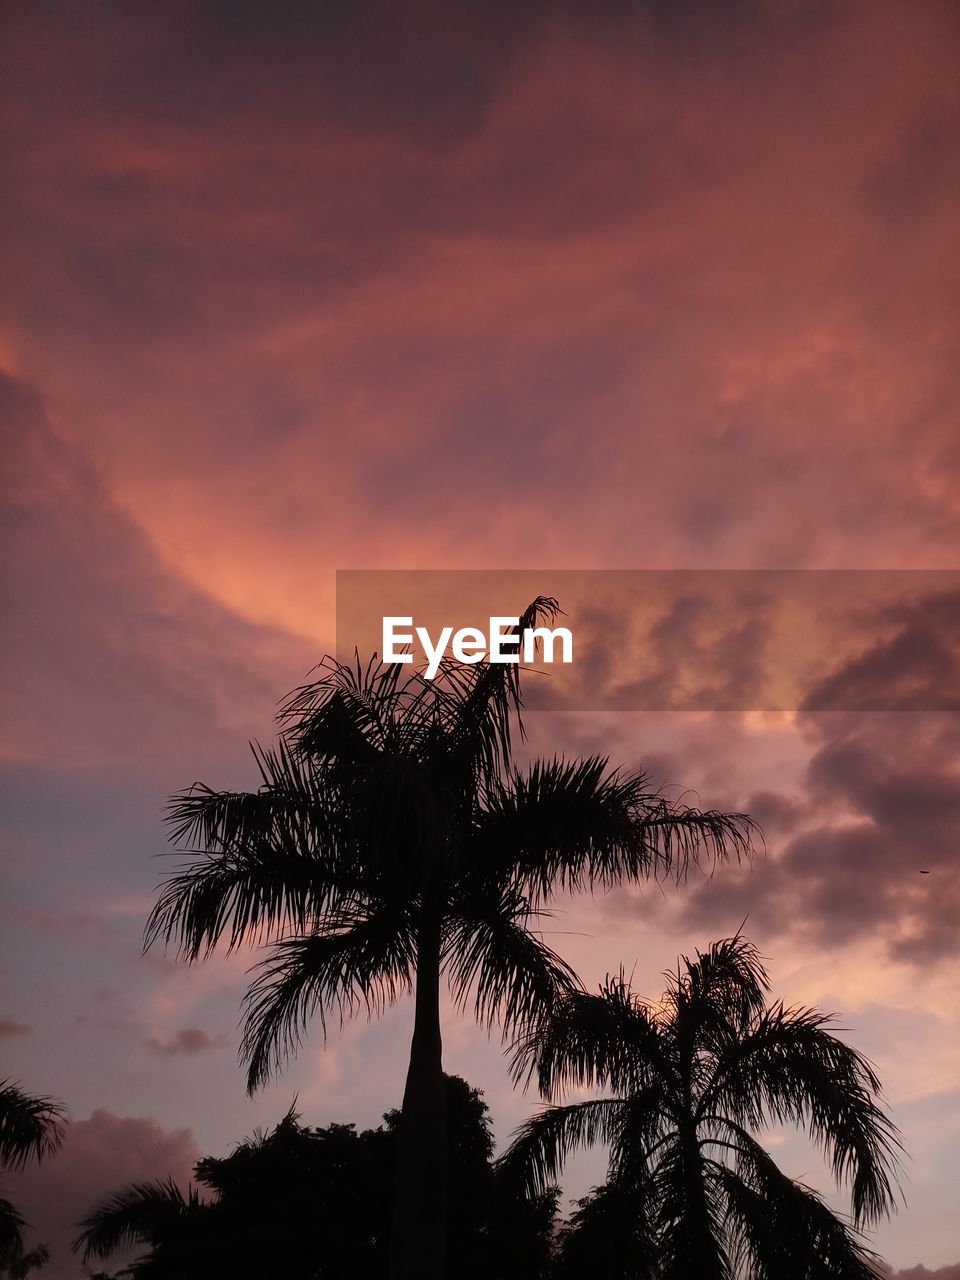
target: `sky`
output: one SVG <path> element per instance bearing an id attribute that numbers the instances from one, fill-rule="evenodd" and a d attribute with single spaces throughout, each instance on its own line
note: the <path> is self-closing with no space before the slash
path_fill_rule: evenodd
<path id="1" fill-rule="evenodd" d="M 139 945 L 162 862 L 164 799 L 197 779 L 222 788 L 254 783 L 248 739 L 270 740 L 276 703 L 335 642 L 338 569 L 534 569 L 560 597 L 567 570 L 952 570 L 960 537 L 960 253 L 960 13 L 950 0 L 830 0 L 452 4 L 11 2 L 0 62 L 5 101 L 4 289 L 0 293 L 0 415 L 4 429 L 2 1073 L 64 1100 L 73 1118 L 61 1156 L 4 1184 L 54 1251 L 50 1280 L 80 1275 L 63 1242 L 96 1197 L 137 1178 L 188 1175 L 193 1162 L 279 1120 L 296 1094 L 305 1121 L 372 1123 L 401 1097 L 411 1009 L 308 1043 L 280 1080 L 249 1100 L 235 1059 L 248 953 L 189 969 Z M 676 957 L 748 923 L 782 997 L 828 1009 L 876 1064 L 909 1152 L 905 1209 L 872 1238 L 896 1275 L 953 1280 L 960 1272 L 955 1151 L 960 1137 L 960 773 L 955 592 L 888 619 L 865 668 L 841 654 L 838 681 L 921 671 L 930 695 L 919 712 L 588 709 L 531 713 L 529 752 L 603 750 L 713 804 L 754 812 L 766 830 L 766 853 L 754 866 L 685 885 L 559 904 L 556 943 L 591 983 L 623 963 L 651 996 Z M 485 1090 L 502 1142 L 536 1102 L 510 1091 L 500 1047 L 448 1009 L 445 1063 Z M 827 1187 L 816 1156 L 789 1133 L 768 1135 L 787 1172 Z M 571 1192 L 603 1177 L 599 1155 L 575 1165 Z M 580 599 L 572 627 L 596 623 Z"/>

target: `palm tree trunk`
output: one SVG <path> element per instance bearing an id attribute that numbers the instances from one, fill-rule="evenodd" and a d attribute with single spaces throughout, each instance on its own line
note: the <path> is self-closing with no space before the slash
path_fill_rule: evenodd
<path id="1" fill-rule="evenodd" d="M 439 921 L 427 921 L 421 926 L 418 941 L 414 1029 L 401 1116 L 390 1264 L 390 1280 L 445 1280 L 447 1141 L 446 1098 L 443 1073 L 439 1003 L 440 937 Z"/>
<path id="2" fill-rule="evenodd" d="M 681 1142 L 685 1206 L 685 1252 L 681 1272 L 682 1276 L 698 1280 L 722 1280 L 729 1273 L 721 1257 L 722 1246 L 715 1233 L 715 1225 L 711 1217 L 703 1180 L 703 1157 L 695 1124 L 688 1119 L 677 1124 Z"/>

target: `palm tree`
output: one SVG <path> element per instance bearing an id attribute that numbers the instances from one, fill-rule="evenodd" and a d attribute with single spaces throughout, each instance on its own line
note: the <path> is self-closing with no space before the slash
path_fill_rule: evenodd
<path id="1" fill-rule="evenodd" d="M 394 1280 L 439 1280 L 444 1271 L 444 1099 L 440 1013 L 441 976 L 446 976 L 455 998 L 487 1025 L 499 1019 L 507 1035 L 533 1025 L 578 984 L 572 971 L 534 932 L 540 909 L 554 891 L 608 886 L 654 873 L 681 872 L 702 849 L 718 858 L 749 849 L 750 819 L 674 806 L 639 773 L 614 771 L 605 758 L 539 761 L 523 772 L 512 760 L 512 728 L 523 734 L 518 666 L 446 664 L 432 682 L 395 664 L 344 665 L 326 658 L 318 680 L 297 691 L 280 711 L 280 743 L 272 750 L 253 748 L 263 783 L 255 793 L 217 792 L 198 785 L 174 798 L 169 815 L 173 841 L 196 858 L 164 884 L 147 926 L 146 943 L 176 940 L 182 957 L 193 962 L 225 941 L 229 948 L 248 941 L 273 944 L 248 992 L 243 1047 L 252 1091 L 296 1049 L 309 1017 L 338 1011 L 341 1021 L 363 1007 L 370 1017 L 407 991 L 414 994 L 414 1026 L 402 1111 L 391 1269 Z M 538 597 L 520 619 L 520 634 L 557 614 L 556 601 Z"/>
<path id="2" fill-rule="evenodd" d="M 0 1082 L 0 1166 L 21 1170 L 32 1158 L 40 1160 L 56 1151 L 61 1144 L 63 1133 L 63 1107 L 50 1097 L 28 1095 L 19 1085 L 8 1079 Z M 0 1197 L 0 1263 L 12 1269 L 28 1264 L 38 1253 L 23 1254 L 23 1229 L 27 1224 L 10 1200 Z"/>
<path id="3" fill-rule="evenodd" d="M 99 1203 L 80 1224 L 80 1232 L 74 1244 L 74 1250 L 81 1253 L 84 1264 L 92 1258 L 103 1260 L 118 1250 L 142 1244 L 155 1251 L 169 1251 L 209 1207 L 199 1197 L 197 1190 L 191 1186 L 185 1195 L 171 1178 L 133 1184 Z M 159 1276 L 176 1274 L 170 1269 L 161 1253 L 158 1259 L 147 1255 L 136 1264 L 136 1274 L 146 1276 L 155 1272 Z"/>
<path id="4" fill-rule="evenodd" d="M 513 1062 L 517 1080 L 536 1075 L 543 1097 L 552 1100 L 560 1089 L 572 1087 L 608 1089 L 613 1096 L 549 1107 L 523 1124 L 502 1161 L 536 1191 L 556 1179 L 566 1156 L 582 1145 L 609 1143 L 612 1210 L 631 1200 L 640 1238 L 654 1262 L 621 1275 L 662 1280 L 732 1280 L 864 1280 L 878 1275 L 856 1229 L 892 1211 L 900 1137 L 879 1102 L 880 1084 L 869 1062 L 830 1032 L 831 1019 L 811 1009 L 767 1004 L 769 980 L 755 948 L 739 935 L 680 963 L 659 1003 L 651 1004 L 634 995 L 622 976 L 608 979 L 598 995 L 575 992 L 564 997 L 544 1033 L 520 1039 Z M 756 1137 L 766 1126 L 787 1122 L 805 1129 L 828 1157 L 838 1184 L 850 1188 L 854 1224 L 845 1223 L 810 1189 L 783 1174 Z M 606 1206 L 598 1204 L 591 1217 L 602 1216 Z"/>

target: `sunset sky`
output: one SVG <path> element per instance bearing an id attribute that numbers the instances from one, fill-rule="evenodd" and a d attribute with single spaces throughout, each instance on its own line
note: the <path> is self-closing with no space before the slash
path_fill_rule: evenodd
<path id="1" fill-rule="evenodd" d="M 16 0 L 4 7 L 5 286 L 0 291 L 0 414 L 4 423 L 3 858 L 0 1074 L 63 1099 L 74 1120 L 61 1156 L 3 1184 L 57 1253 L 44 1277 L 79 1277 L 62 1241 L 98 1196 L 136 1178 L 189 1175 L 193 1162 L 279 1120 L 296 1094 L 305 1121 L 373 1123 L 401 1098 L 411 1009 L 308 1043 L 279 1082 L 247 1100 L 235 1049 L 248 952 L 189 969 L 139 946 L 165 846 L 164 799 L 198 779 L 223 788 L 255 783 L 247 739 L 270 741 L 275 704 L 335 642 L 337 569 L 534 569 L 559 597 L 567 569 L 955 569 L 960 541 L 960 12 L 954 0 L 638 0 L 283 4 Z M 750 810 L 765 825 L 767 853 L 754 867 L 686 885 L 561 904 L 554 943 L 592 985 L 622 963 L 650 996 L 677 955 L 746 926 L 768 958 L 778 996 L 828 1009 L 876 1064 L 908 1150 L 905 1209 L 872 1238 L 897 1275 L 960 1278 L 957 1157 L 960 1117 L 960 590 L 888 620 L 885 673 L 909 659 L 928 683 L 923 712 L 845 714 L 584 709 L 530 715 L 530 752 L 604 750 L 718 806 Z M 486 1091 L 501 1142 L 537 1101 L 511 1092 L 500 1047 L 451 1010 L 445 1024 L 445 1064 Z M 819 1158 L 795 1137 L 768 1135 L 787 1172 L 827 1188 Z M 599 1154 L 571 1169 L 572 1195 L 603 1177 Z"/>

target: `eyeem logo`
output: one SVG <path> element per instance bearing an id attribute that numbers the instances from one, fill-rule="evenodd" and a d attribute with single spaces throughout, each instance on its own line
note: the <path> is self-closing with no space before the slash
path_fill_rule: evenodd
<path id="1" fill-rule="evenodd" d="M 517 632 L 520 620 L 518 616 L 490 616 L 488 633 L 478 628 L 466 627 L 456 631 L 450 626 L 443 627 L 435 642 L 426 627 L 413 627 L 413 616 L 384 616 L 382 620 L 382 655 L 385 663 L 411 664 L 414 660 L 413 654 L 402 650 L 417 640 L 427 660 L 424 678 L 431 680 L 435 678 L 449 645 L 453 658 L 465 664 L 477 664 L 486 658 L 494 664 L 512 664 L 535 661 L 538 646 L 542 646 L 544 663 L 552 664 L 556 662 L 571 663 L 573 656 L 573 636 L 568 628 L 533 627 L 525 631 L 521 642 Z M 558 643 L 560 656 L 556 657 Z"/>

